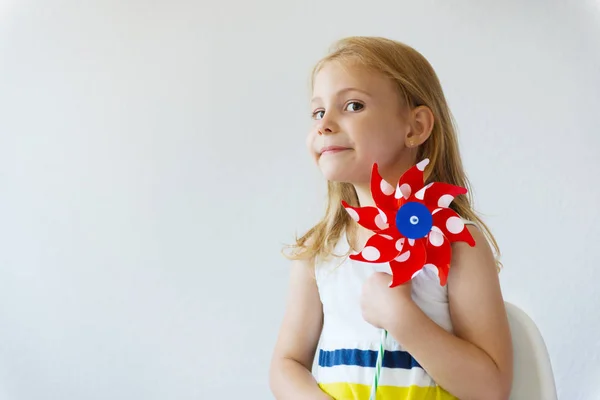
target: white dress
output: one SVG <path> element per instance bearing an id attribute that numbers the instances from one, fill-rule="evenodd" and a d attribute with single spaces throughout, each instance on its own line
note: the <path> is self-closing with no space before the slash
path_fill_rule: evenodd
<path id="1" fill-rule="evenodd" d="M 324 321 L 314 375 L 321 389 L 336 399 L 368 399 L 375 369 L 377 354 L 381 338 L 381 330 L 367 323 L 363 318 L 359 302 L 363 284 L 374 272 L 384 272 L 391 273 L 389 263 L 377 264 L 354 261 L 347 257 L 332 257 L 327 261 L 318 261 L 315 266 L 316 280 L 320 297 L 323 305 Z M 410 354 L 404 351 L 401 345 L 388 334 L 377 395 L 378 400 L 404 399 L 415 400 L 435 399 L 439 400 L 456 399 L 433 381 L 433 380 Z M 449 311 L 447 286 L 441 286 L 436 273 L 425 269 L 412 279 L 412 298 L 425 314 L 445 330 L 452 332 L 452 324 Z M 342 234 L 333 254 L 342 255 L 348 253 L 349 247 L 346 235 Z M 464 224 L 472 224 L 469 220 Z"/>

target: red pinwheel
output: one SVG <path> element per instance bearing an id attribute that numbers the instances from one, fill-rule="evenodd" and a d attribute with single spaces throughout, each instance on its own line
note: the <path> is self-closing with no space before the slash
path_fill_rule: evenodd
<path id="1" fill-rule="evenodd" d="M 351 217 L 361 225 L 376 233 L 368 240 L 361 253 L 350 255 L 352 260 L 374 263 L 390 263 L 392 274 L 390 288 L 405 283 L 426 267 L 434 269 L 437 273 L 442 286 L 446 284 L 451 258 L 451 242 L 462 241 L 474 246 L 475 242 L 459 215 L 448 207 L 457 195 L 467 194 L 467 189 L 442 182 L 434 182 L 424 186 L 423 172 L 430 160 L 425 159 L 403 173 L 395 189 L 379 175 L 377 164 L 373 165 L 371 181 L 371 191 L 376 207 L 353 207 L 344 202 L 342 204 Z"/>

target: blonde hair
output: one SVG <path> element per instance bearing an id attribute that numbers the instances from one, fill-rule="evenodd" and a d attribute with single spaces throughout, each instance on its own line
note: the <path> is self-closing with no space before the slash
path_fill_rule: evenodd
<path id="1" fill-rule="evenodd" d="M 402 98 L 409 107 L 426 106 L 432 111 L 435 121 L 431 136 L 418 148 L 417 161 L 427 158 L 431 161 L 425 171 L 425 182 L 440 181 L 469 189 L 468 194 L 456 197 L 450 207 L 462 217 L 474 222 L 479 226 L 494 249 L 498 263 L 500 252 L 497 242 L 488 227 L 476 213 L 473 208 L 472 192 L 461 161 L 455 125 L 440 83 L 435 71 L 425 57 L 409 46 L 400 42 L 380 37 L 348 37 L 335 42 L 328 55 L 316 64 L 311 75 L 311 88 L 315 76 L 326 63 L 333 61 L 356 64 L 383 74 L 391 79 L 397 86 Z M 312 258 L 326 258 L 332 254 L 335 246 L 344 232 L 348 234 L 349 243 L 353 243 L 356 236 L 356 225 L 342 206 L 342 199 L 352 206 L 360 206 L 354 186 L 350 183 L 328 181 L 328 202 L 324 217 L 301 237 L 297 238 L 291 254 L 286 256 L 291 259 Z"/>

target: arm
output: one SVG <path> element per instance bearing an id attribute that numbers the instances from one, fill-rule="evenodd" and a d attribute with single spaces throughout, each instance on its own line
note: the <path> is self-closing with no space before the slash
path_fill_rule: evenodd
<path id="1" fill-rule="evenodd" d="M 402 301 L 397 314 L 403 317 L 390 319 L 389 333 L 411 353 L 438 384 L 454 395 L 464 400 L 477 399 L 508 399 L 512 383 L 512 345 L 507 317 L 501 292 L 496 267 L 491 250 L 484 236 L 478 229 L 468 227 L 477 244 L 472 248 L 464 243 L 456 243 L 453 247 L 453 260 L 448 279 L 449 305 L 455 335 L 448 333 L 425 315 L 413 301 Z"/>
<path id="2" fill-rule="evenodd" d="M 313 262 L 306 260 L 292 262 L 288 299 L 284 317 L 272 358 L 270 369 L 270 387 L 277 400 L 330 399 L 318 386 L 311 373 L 312 366 L 322 327 L 323 314 L 322 307 L 316 283 L 312 273 L 314 267 Z"/>

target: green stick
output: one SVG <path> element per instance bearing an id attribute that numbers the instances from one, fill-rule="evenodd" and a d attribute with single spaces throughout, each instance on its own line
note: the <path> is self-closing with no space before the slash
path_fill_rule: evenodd
<path id="1" fill-rule="evenodd" d="M 382 329 L 381 339 L 376 363 L 376 368 L 372 386 L 371 389 L 370 400 L 376 400 L 376 395 L 380 377 L 382 364 L 384 353 L 384 346 L 387 336 L 388 332 L 384 329 Z"/>

